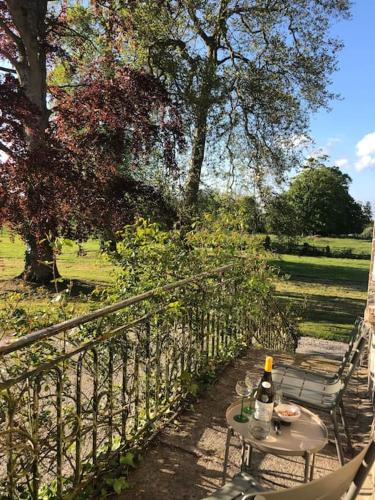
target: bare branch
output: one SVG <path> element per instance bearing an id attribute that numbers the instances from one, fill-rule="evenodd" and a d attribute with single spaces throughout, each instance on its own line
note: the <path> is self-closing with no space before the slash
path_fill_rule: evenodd
<path id="1" fill-rule="evenodd" d="M 187 10 L 196 30 L 200 37 L 201 37 L 208 47 L 212 48 L 215 43 L 214 37 L 210 36 L 204 31 L 198 18 L 194 10 L 191 6 L 187 5 Z"/>
<path id="2" fill-rule="evenodd" d="M 1 66 L 0 67 L 0 71 L 3 71 L 4 72 L 16 74 L 17 73 L 14 69 Z"/>
<path id="3" fill-rule="evenodd" d="M 4 144 L 1 141 L 0 143 L 0 150 L 2 151 L 9 156 L 13 158 L 17 158 L 17 155 L 9 148 Z"/>
<path id="4" fill-rule="evenodd" d="M 61 85 L 53 85 L 50 87 L 63 88 L 72 88 L 85 87 L 88 85 L 86 84 L 65 84 Z"/>
<path id="5" fill-rule="evenodd" d="M 5 50 L 0 48 L 0 55 L 1 55 L 6 59 L 7 59 L 12 66 L 17 70 L 20 66 L 17 60 L 10 54 Z"/>
<path id="6" fill-rule="evenodd" d="M 235 51 L 232 46 L 229 39 L 228 33 L 226 33 L 224 37 L 226 45 L 225 50 L 230 52 L 228 53 L 231 53 L 220 61 L 220 64 L 227 61 L 227 60 L 231 60 L 233 65 L 236 66 L 235 60 L 241 60 L 247 64 L 251 64 L 251 61 L 247 57 L 242 54 Z"/>
<path id="7" fill-rule="evenodd" d="M 247 29 L 247 33 L 253 35 L 259 34 L 263 31 L 261 29 L 253 30 L 251 28 L 246 17 L 242 15 L 240 15 L 240 18 L 242 23 L 245 27 Z"/>
<path id="8" fill-rule="evenodd" d="M 222 59 L 217 61 L 217 64 L 220 65 L 232 59 L 232 56 L 230 55 L 228 56 L 227 56 Z"/>
<path id="9" fill-rule="evenodd" d="M 21 38 L 9 28 L 9 27 L 1 18 L 0 20 L 0 27 L 4 32 L 10 41 L 14 42 L 17 46 L 17 47 L 21 54 L 25 54 L 25 49 Z"/>

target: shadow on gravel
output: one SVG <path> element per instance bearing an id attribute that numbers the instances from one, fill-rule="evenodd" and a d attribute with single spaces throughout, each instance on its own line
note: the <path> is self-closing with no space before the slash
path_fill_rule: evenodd
<path id="1" fill-rule="evenodd" d="M 265 356 L 269 352 L 261 349 L 257 350 L 249 349 L 241 358 L 227 366 L 213 385 L 199 397 L 195 404 L 188 409 L 168 428 L 163 431 L 149 449 L 145 451 L 143 460 L 137 469 L 132 472 L 129 478 L 132 488 L 127 492 L 113 498 L 125 500 L 131 499 L 150 500 L 173 500 L 177 499 L 192 500 L 199 500 L 221 486 L 226 431 L 225 410 L 235 398 L 235 385 L 237 380 L 244 379 L 246 371 L 250 370 L 256 378 L 261 375 Z M 276 488 L 296 485 L 303 481 L 304 464 L 301 458 L 292 457 L 288 459 L 277 457 L 259 452 L 253 452 L 252 473 L 265 486 Z M 366 439 L 366 435 L 369 429 L 369 417 L 365 410 L 362 400 L 366 386 L 365 374 L 360 373 L 358 378 L 354 380 L 346 399 L 346 405 L 353 433 L 353 441 L 359 449 Z M 292 356 L 274 352 L 275 361 L 286 363 L 295 363 L 307 369 L 334 371 L 336 366 L 324 359 L 303 355 Z M 317 456 L 315 472 L 315 477 L 320 477 L 337 468 L 338 464 L 335 446 L 329 443 Z M 233 476 L 239 470 L 240 458 L 240 442 L 234 438 L 230 448 L 228 477 Z M 324 414 L 323 418 L 330 430 L 330 422 Z"/>

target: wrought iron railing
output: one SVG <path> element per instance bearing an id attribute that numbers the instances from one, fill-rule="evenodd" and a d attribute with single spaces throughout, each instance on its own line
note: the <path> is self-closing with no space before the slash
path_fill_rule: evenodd
<path id="1" fill-rule="evenodd" d="M 86 483 L 107 467 L 110 460 L 117 459 L 125 451 L 152 434 L 171 411 L 176 410 L 188 393 L 194 391 L 195 380 L 227 359 L 235 356 L 239 349 L 254 343 L 273 349 L 293 351 L 298 340 L 295 333 L 272 300 L 258 299 L 256 305 L 249 303 L 241 272 L 233 272 L 233 265 L 227 265 L 108 306 L 74 319 L 31 333 L 8 345 L 0 347 L 0 498 L 41 498 L 48 491 L 58 498 L 77 493 Z"/>

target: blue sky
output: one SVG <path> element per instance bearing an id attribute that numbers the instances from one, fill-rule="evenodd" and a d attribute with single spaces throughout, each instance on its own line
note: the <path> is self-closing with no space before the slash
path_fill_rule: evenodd
<path id="1" fill-rule="evenodd" d="M 352 10 L 352 19 L 348 21 L 341 21 L 335 24 L 332 29 L 333 34 L 342 39 L 345 45 L 339 56 L 339 69 L 332 77 L 332 90 L 342 95 L 342 100 L 331 102 L 331 112 L 322 111 L 312 117 L 311 124 L 311 134 L 316 143 L 316 148 L 320 148 L 330 156 L 331 164 L 336 164 L 352 177 L 351 193 L 358 201 L 370 201 L 375 212 L 375 102 L 374 98 L 375 82 L 375 0 L 354 0 Z"/>

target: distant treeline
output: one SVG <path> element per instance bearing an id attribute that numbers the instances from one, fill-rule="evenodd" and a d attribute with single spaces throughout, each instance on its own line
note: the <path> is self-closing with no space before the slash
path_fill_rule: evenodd
<path id="1" fill-rule="evenodd" d="M 279 190 L 275 191 L 265 189 L 257 195 L 235 195 L 211 191 L 201 191 L 198 200 L 198 217 L 206 212 L 215 213 L 221 213 L 235 209 L 242 218 L 243 225 L 251 233 L 277 234 L 279 241 L 298 239 L 310 236 L 333 237 L 339 237 L 343 235 L 355 235 L 363 239 L 372 239 L 373 216 L 370 202 L 363 203 L 355 200 L 350 194 L 349 189 L 351 180 L 349 176 L 343 173 L 336 167 L 329 167 L 315 160 L 310 160 L 300 173 L 292 179 L 288 188 L 283 191 Z"/>

